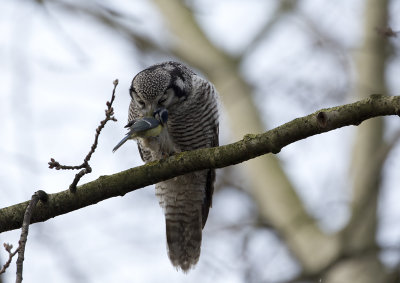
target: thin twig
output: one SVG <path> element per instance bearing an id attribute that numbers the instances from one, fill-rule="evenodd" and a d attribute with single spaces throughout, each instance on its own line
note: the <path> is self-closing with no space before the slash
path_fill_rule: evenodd
<path id="1" fill-rule="evenodd" d="M 18 251 L 19 249 L 19 247 L 18 246 L 14 252 L 12 252 L 12 250 L 13 246 L 7 243 L 4 243 L 3 245 L 6 251 L 8 252 L 9 256 L 8 260 L 7 261 L 0 270 L 0 274 L 5 273 L 6 270 L 9 266 L 12 260 L 12 259 Z"/>
<path id="2" fill-rule="evenodd" d="M 88 154 L 86 156 L 82 164 L 81 165 L 73 166 L 61 165 L 59 162 L 52 158 L 48 164 L 50 169 L 63 170 L 76 170 L 83 169 L 76 174 L 74 179 L 69 188 L 71 192 L 75 192 L 77 185 L 79 181 L 84 175 L 92 172 L 92 169 L 89 163 L 92 155 L 95 151 L 97 147 L 98 143 L 99 136 L 101 131 L 109 120 L 116 121 L 118 120 L 114 116 L 114 110 L 112 106 L 115 99 L 115 91 L 118 84 L 118 79 L 113 81 L 114 86 L 113 90 L 111 100 L 106 102 L 107 108 L 105 112 L 106 119 L 102 120 L 96 130 L 95 139 Z"/>
<path id="3" fill-rule="evenodd" d="M 22 278 L 23 266 L 25 247 L 27 240 L 28 233 L 32 215 L 37 203 L 40 200 L 46 202 L 48 198 L 48 194 L 41 190 L 39 190 L 33 194 L 31 199 L 25 211 L 21 232 L 19 243 L 18 252 L 18 257 L 16 263 L 17 268 L 16 277 L 16 283 L 22 282 Z"/>
<path id="4" fill-rule="evenodd" d="M 397 37 L 400 32 L 400 31 L 394 31 L 391 27 L 387 26 L 389 27 L 375 27 L 376 32 L 380 35 L 386 37 Z"/>

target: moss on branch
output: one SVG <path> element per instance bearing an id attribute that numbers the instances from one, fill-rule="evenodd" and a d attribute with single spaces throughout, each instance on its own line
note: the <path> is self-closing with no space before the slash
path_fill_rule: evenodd
<path id="1" fill-rule="evenodd" d="M 400 96 L 384 96 L 374 95 L 366 99 L 351 104 L 320 110 L 307 116 L 295 119 L 274 129 L 268 131 L 262 134 L 255 134 L 247 135 L 240 141 L 227 145 L 214 148 L 202 149 L 181 153 L 163 160 L 126 170 L 116 174 L 100 177 L 96 180 L 77 187 L 76 193 L 72 193 L 67 189 L 58 193 L 50 194 L 47 203 L 38 203 L 31 223 L 46 221 L 51 218 L 91 205 L 112 197 L 122 196 L 127 193 L 146 186 L 190 172 L 208 168 L 220 168 L 240 163 L 267 153 L 277 153 L 284 147 L 292 143 L 314 135 L 351 125 L 358 125 L 365 120 L 379 116 L 400 115 Z M 20 228 L 22 224 L 24 213 L 29 201 L 21 203 L 0 209 L 0 233 L 6 231 Z"/>

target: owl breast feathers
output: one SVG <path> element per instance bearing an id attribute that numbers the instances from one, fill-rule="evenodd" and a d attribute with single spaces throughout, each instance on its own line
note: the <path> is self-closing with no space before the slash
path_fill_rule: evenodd
<path id="1" fill-rule="evenodd" d="M 153 137 L 137 137 L 138 148 L 143 161 L 147 162 L 164 158 L 175 153 L 197 149 L 218 146 L 218 119 L 217 92 L 211 83 L 197 75 L 185 65 L 175 62 L 165 62 L 150 67 L 140 72 L 134 77 L 130 90 L 131 101 L 129 109 L 129 122 L 133 122 L 145 117 L 153 116 L 160 109 L 166 109 L 168 113 L 168 121 L 163 125 L 160 135 Z M 211 204 L 215 177 L 215 172 L 212 168 L 187 174 L 156 184 L 156 194 L 166 217 L 166 233 L 169 258 L 174 266 L 187 272 L 199 260 L 202 235 L 202 229 L 206 222 Z"/>

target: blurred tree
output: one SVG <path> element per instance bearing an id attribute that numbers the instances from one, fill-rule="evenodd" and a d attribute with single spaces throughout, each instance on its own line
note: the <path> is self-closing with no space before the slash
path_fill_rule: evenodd
<path id="1" fill-rule="evenodd" d="M 389 282 L 389 275 L 379 260 L 379 249 L 376 243 L 376 237 L 378 224 L 377 211 L 383 166 L 386 156 L 381 150 L 385 147 L 384 136 L 384 121 L 382 117 L 364 123 L 358 127 L 353 149 L 353 159 L 351 169 L 352 183 L 348 184 L 352 187 L 351 214 L 350 219 L 343 231 L 342 244 L 342 253 L 349 257 L 330 269 L 327 275 L 327 282 Z M 371 93 L 387 94 L 385 75 L 388 53 L 387 42 L 383 36 L 377 32 L 377 27 L 388 27 L 388 1 L 375 1 L 367 0 L 364 14 L 363 39 L 355 56 L 357 75 L 355 90 L 356 95 L 360 98 L 365 98 Z"/>
<path id="2" fill-rule="evenodd" d="M 257 108 L 254 104 L 252 96 L 252 89 L 240 74 L 240 64 L 234 58 L 223 52 L 209 41 L 197 24 L 191 10 L 184 5 L 183 1 L 164 1 L 160 0 L 155 2 L 162 13 L 176 39 L 171 47 L 173 54 L 203 71 L 216 86 L 221 95 L 224 107 L 228 115 L 228 120 L 232 130 L 234 140 L 241 139 L 246 133 L 258 133 L 263 132 L 265 128 Z M 250 161 L 240 166 L 246 177 L 248 192 L 253 197 L 262 220 L 271 224 L 287 242 L 289 246 L 306 270 L 314 271 L 320 269 L 335 256 L 336 246 L 335 240 L 324 234 L 318 229 L 314 221 L 306 212 L 302 203 L 294 191 L 291 183 L 283 170 L 276 156 L 268 155 Z M 284 6 L 293 1 L 283 1 L 280 5 Z M 314 250 L 316 245 L 324 248 Z M 311 250 L 313 250 L 313 257 L 309 257 Z"/>
<path id="3" fill-rule="evenodd" d="M 272 226 L 284 240 L 301 266 L 305 275 L 311 274 L 318 278 L 325 278 L 323 282 L 388 282 L 388 277 L 378 257 L 379 253 L 375 243 L 377 206 L 381 172 L 385 157 L 381 155 L 379 150 L 383 145 L 383 119 L 379 118 L 368 122 L 358 127 L 356 140 L 354 144 L 354 159 L 351 171 L 353 182 L 353 198 L 351 206 L 352 216 L 343 231 L 329 236 L 319 229 L 314 220 L 307 213 L 301 201 L 275 156 L 265 156 L 248 162 L 241 167 L 248 182 L 246 191 L 253 197 L 261 218 Z M 192 11 L 181 1 L 170 1 L 154 0 L 176 39 L 170 50 L 178 57 L 202 70 L 216 85 L 220 91 L 235 140 L 250 132 L 255 133 L 263 131 L 263 123 L 251 96 L 252 89 L 240 75 L 240 61 L 226 54 L 212 44 L 197 25 Z M 356 92 L 361 99 L 373 93 L 387 93 L 384 80 L 387 54 L 386 40 L 376 31 L 376 27 L 388 27 L 387 1 L 367 1 L 364 19 L 364 40 L 357 53 L 357 68 L 358 72 Z M 281 1 L 278 15 L 283 16 L 282 11 L 293 11 L 296 7 L 295 1 Z M 345 255 L 347 259 L 337 260 Z"/>

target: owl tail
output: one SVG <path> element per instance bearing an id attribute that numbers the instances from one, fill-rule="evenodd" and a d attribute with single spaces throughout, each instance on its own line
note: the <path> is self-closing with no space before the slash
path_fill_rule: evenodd
<path id="1" fill-rule="evenodd" d="M 189 214 L 179 213 L 166 214 L 166 232 L 169 258 L 174 266 L 182 269 L 185 273 L 198 262 L 200 254 L 200 250 L 202 238 L 201 209 L 193 211 Z"/>

